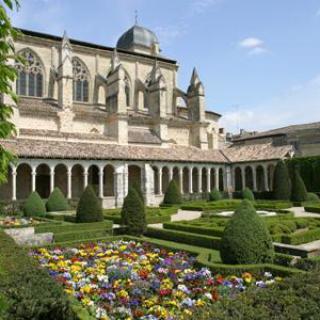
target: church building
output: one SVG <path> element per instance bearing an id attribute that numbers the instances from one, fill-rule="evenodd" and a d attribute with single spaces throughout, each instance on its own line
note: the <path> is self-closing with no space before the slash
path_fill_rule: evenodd
<path id="1" fill-rule="evenodd" d="M 0 200 L 12 201 L 26 199 L 31 191 L 37 190 L 42 198 L 47 198 L 54 187 L 59 187 L 68 199 L 79 198 L 84 188 L 89 184 L 93 185 L 105 208 L 121 207 L 129 185 L 134 182 L 140 184 L 148 206 L 154 206 L 160 203 L 170 180 L 175 179 L 183 194 L 195 194 L 209 191 L 216 187 L 229 193 L 247 186 L 256 191 L 266 191 L 272 188 L 273 169 L 277 161 L 293 155 L 294 149 L 292 145 L 275 145 L 270 141 L 262 143 L 225 146 L 223 130 L 219 126 L 220 114 L 206 109 L 205 89 L 196 69 L 190 72 L 190 83 L 187 89 L 180 88 L 177 80 L 178 62 L 162 55 L 158 38 L 152 31 L 136 24 L 120 37 L 115 48 L 71 39 L 65 33 L 62 37 L 24 30 L 15 42 L 16 52 L 25 58 L 25 64 L 12 60 L 18 71 L 18 77 L 13 86 L 19 98 L 16 104 L 6 96 L 2 97 L 3 102 L 12 105 L 14 110 L 13 120 L 17 129 L 16 135 L 0 143 L 17 156 L 17 161 L 11 164 L 7 183 L 0 187 Z"/>

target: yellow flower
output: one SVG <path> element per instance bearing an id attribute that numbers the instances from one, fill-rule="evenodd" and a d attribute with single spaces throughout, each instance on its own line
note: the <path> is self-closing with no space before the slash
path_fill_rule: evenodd
<path id="1" fill-rule="evenodd" d="M 90 293 L 92 289 L 89 285 L 87 285 L 83 286 L 80 290 L 81 292 L 86 293 Z"/>
<path id="2" fill-rule="evenodd" d="M 198 299 L 195 304 L 197 307 L 202 307 L 206 304 L 205 303 L 203 300 L 199 299 Z"/>

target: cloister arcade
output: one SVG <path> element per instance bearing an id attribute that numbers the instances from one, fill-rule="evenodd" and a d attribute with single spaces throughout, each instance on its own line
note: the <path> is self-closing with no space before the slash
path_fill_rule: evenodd
<path id="1" fill-rule="evenodd" d="M 84 189 L 88 184 L 92 185 L 98 196 L 102 199 L 105 207 L 116 207 L 121 205 L 130 184 L 134 183 L 140 185 L 148 205 L 155 205 L 160 203 L 170 181 L 174 179 L 179 187 L 182 194 L 209 192 L 214 188 L 228 192 L 242 190 L 244 186 L 256 191 L 268 191 L 272 185 L 274 163 L 260 164 L 236 165 L 232 167 L 228 164 L 195 164 L 152 162 L 148 163 L 144 162 L 109 161 L 61 160 L 20 159 L 18 163 L 10 166 L 8 183 L 0 187 L 0 199 L 20 200 L 27 198 L 31 191 L 37 191 L 42 198 L 47 198 L 55 187 L 59 187 L 68 199 L 79 198 Z"/>

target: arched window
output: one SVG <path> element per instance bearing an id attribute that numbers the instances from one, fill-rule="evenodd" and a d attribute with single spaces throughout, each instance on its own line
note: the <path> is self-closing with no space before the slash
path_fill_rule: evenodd
<path id="1" fill-rule="evenodd" d="M 89 78 L 87 69 L 81 61 L 77 59 L 73 59 L 72 63 L 73 65 L 73 100 L 76 101 L 84 102 L 88 102 L 89 93 Z"/>
<path id="2" fill-rule="evenodd" d="M 16 91 L 18 95 L 26 96 L 39 97 L 43 97 L 43 68 L 39 58 L 32 52 L 30 50 L 26 49 L 19 54 L 24 58 L 25 61 L 24 65 L 19 62 L 16 63 L 16 67 L 18 72 L 18 76 L 16 82 Z"/>
<path id="3" fill-rule="evenodd" d="M 129 80 L 126 76 L 125 81 L 125 88 L 126 102 L 126 106 L 129 107 L 130 105 L 130 85 Z"/>

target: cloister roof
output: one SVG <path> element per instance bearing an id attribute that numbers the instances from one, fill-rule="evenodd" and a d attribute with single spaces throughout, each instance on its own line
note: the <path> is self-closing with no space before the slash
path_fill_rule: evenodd
<path id="1" fill-rule="evenodd" d="M 264 144 L 234 146 L 221 150 L 201 150 L 195 147 L 172 145 L 166 148 L 162 147 L 130 145 L 123 145 L 108 143 L 103 144 L 93 143 L 44 140 L 40 140 L 21 138 L 2 141 L 0 143 L 3 147 L 15 153 L 18 157 L 33 158 L 81 159 L 131 160 L 164 161 L 175 161 L 205 163 L 218 163 L 241 162 L 272 160 L 280 159 L 288 156 L 292 150 L 292 146 L 274 146 L 270 143 Z"/>

